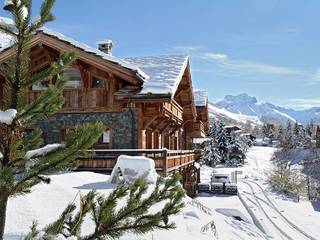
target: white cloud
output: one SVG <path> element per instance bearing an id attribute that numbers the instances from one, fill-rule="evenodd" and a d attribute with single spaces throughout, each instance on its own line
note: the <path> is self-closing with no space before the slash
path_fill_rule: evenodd
<path id="1" fill-rule="evenodd" d="M 290 106 L 294 106 L 295 108 L 304 109 L 308 109 L 314 107 L 320 107 L 320 97 L 316 97 L 318 98 L 296 98 L 288 99 L 283 102 L 284 105 Z"/>
<path id="2" fill-rule="evenodd" d="M 208 60 L 212 60 L 216 66 L 221 69 L 226 73 L 231 74 L 245 75 L 250 74 L 255 74 L 276 75 L 302 75 L 305 73 L 302 71 L 297 69 L 280 66 L 262 63 L 260 62 L 246 60 L 234 59 L 225 54 L 221 53 L 206 52 L 200 54 L 200 58 Z"/>
<path id="3" fill-rule="evenodd" d="M 241 72 L 244 73 L 256 73 L 260 74 L 277 75 L 302 75 L 305 73 L 302 71 L 297 69 L 279 66 L 268 64 L 258 62 L 243 60 L 231 60 L 227 62 L 225 62 L 223 67 L 228 70 Z"/>
<path id="4" fill-rule="evenodd" d="M 176 52 L 181 52 L 185 53 L 196 52 L 201 51 L 199 50 L 203 49 L 203 47 L 199 45 L 193 45 L 191 46 L 177 46 L 173 48 L 173 51 Z"/>
<path id="5" fill-rule="evenodd" d="M 228 60 L 229 57 L 225 54 L 220 53 L 216 53 L 206 52 L 208 53 L 203 53 L 202 56 L 203 59 L 209 59 L 219 61 L 224 61 Z"/>

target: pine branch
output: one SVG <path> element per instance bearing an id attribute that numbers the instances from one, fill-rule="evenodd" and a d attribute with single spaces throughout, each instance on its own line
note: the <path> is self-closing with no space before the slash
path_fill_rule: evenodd
<path id="1" fill-rule="evenodd" d="M 159 229 L 164 230 L 175 228 L 175 223 L 169 223 L 169 217 L 180 212 L 184 205 L 182 202 L 184 195 L 184 191 L 178 184 L 180 177 L 176 175 L 172 178 L 164 180 L 160 177 L 152 193 L 146 196 L 145 195 L 148 187 L 145 181 L 138 179 L 131 185 L 121 184 L 106 197 L 97 194 L 93 191 L 90 192 L 80 200 L 80 211 L 74 214 L 75 208 L 70 209 L 70 204 L 61 215 L 58 220 L 44 229 L 45 234 L 44 238 L 49 237 L 53 238 L 55 236 L 61 234 L 67 237 L 75 237 L 80 240 L 91 240 L 100 239 L 119 238 L 124 234 L 130 232 L 137 234 L 142 234 Z M 96 225 L 94 232 L 92 234 L 85 236 L 80 235 L 83 222 L 87 214 L 91 214 Z M 167 202 L 162 209 L 154 213 L 149 213 L 150 207 L 162 202 Z M 116 211 L 117 201 L 126 199 L 126 205 L 120 210 Z M 143 212 L 138 209 L 143 207 Z M 142 206 L 147 202 L 148 206 Z M 125 211 L 127 215 L 121 214 Z"/>

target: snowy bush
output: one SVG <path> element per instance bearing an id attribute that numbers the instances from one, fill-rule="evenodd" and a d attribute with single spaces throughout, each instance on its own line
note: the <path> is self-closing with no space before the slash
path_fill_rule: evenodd
<path id="1" fill-rule="evenodd" d="M 285 194 L 292 194 L 299 197 L 300 192 L 306 187 L 306 183 L 305 178 L 301 173 L 300 168 L 296 165 L 292 165 L 290 160 L 290 156 L 291 150 L 285 149 L 281 149 L 275 153 L 272 159 L 273 165 L 273 169 L 268 177 L 268 181 L 271 186 L 276 190 L 281 192 Z"/>

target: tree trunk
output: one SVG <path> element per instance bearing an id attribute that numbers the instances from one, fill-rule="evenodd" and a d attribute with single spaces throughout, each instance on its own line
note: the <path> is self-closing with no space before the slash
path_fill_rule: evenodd
<path id="1" fill-rule="evenodd" d="M 8 199 L 8 196 L 5 194 L 1 195 L 3 194 L 1 192 L 0 199 L 0 240 L 3 240 L 4 238 L 4 231 L 6 219 L 6 211 Z"/>

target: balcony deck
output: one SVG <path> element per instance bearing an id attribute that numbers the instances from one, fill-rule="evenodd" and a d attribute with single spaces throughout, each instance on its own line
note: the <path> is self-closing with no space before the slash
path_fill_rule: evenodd
<path id="1" fill-rule="evenodd" d="M 80 112 L 88 110 L 89 111 L 102 110 L 107 108 L 108 98 L 108 92 L 104 89 L 63 89 L 63 96 L 65 99 L 65 103 L 63 107 L 59 112 Z M 32 102 L 38 98 L 41 94 L 41 90 L 33 90 L 28 92 L 28 102 Z"/>
<path id="2" fill-rule="evenodd" d="M 157 172 L 162 172 L 164 176 L 170 175 L 172 173 L 186 167 L 193 165 L 195 160 L 195 152 L 192 150 L 178 150 L 156 149 L 101 149 L 97 150 L 90 150 L 90 152 L 94 153 L 94 156 L 86 158 L 80 159 L 80 165 L 79 170 L 104 171 L 111 172 L 116 163 L 118 156 L 122 155 L 139 156 L 145 156 L 154 159 Z"/>

